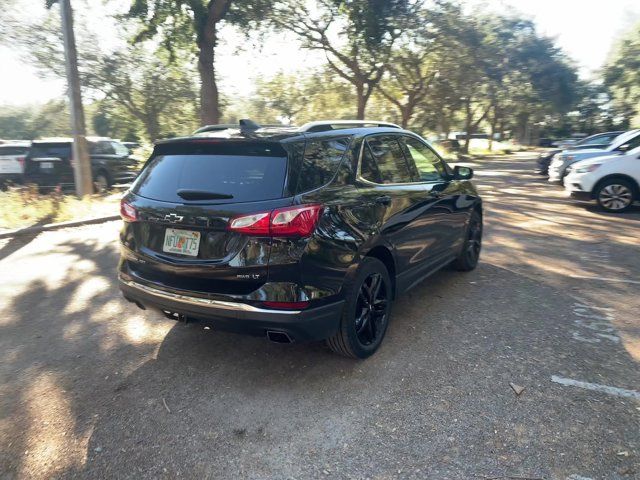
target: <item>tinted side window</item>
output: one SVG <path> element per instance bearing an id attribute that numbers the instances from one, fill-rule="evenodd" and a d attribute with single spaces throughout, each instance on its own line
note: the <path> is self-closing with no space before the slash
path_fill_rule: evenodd
<path id="1" fill-rule="evenodd" d="M 407 148 L 409 154 L 414 161 L 421 181 L 429 182 L 430 181 L 439 181 L 445 179 L 447 175 L 446 169 L 441 159 L 427 146 L 415 138 L 409 137 L 404 137 L 404 142 Z"/>
<path id="2" fill-rule="evenodd" d="M 609 143 L 609 137 L 605 136 L 599 136 L 590 139 L 586 139 L 582 141 L 578 142 L 578 144 L 583 145 L 592 145 L 605 144 Z"/>
<path id="3" fill-rule="evenodd" d="M 27 148 L 19 147 L 0 147 L 0 156 L 9 155 L 23 155 L 28 150 Z"/>
<path id="4" fill-rule="evenodd" d="M 417 180 L 412 175 L 397 138 L 393 136 L 382 135 L 367 138 L 361 168 L 361 173 L 362 177 L 375 183 L 389 184 L 392 183 L 409 183 Z"/>
<path id="5" fill-rule="evenodd" d="M 129 154 L 129 149 L 124 145 L 118 142 L 111 142 L 112 148 L 116 155 L 124 156 L 128 156 Z"/>
<path id="6" fill-rule="evenodd" d="M 631 150 L 639 146 L 640 146 L 640 133 L 633 138 L 625 142 L 621 145 L 620 144 L 621 147 L 628 146 L 627 151 Z"/>
<path id="7" fill-rule="evenodd" d="M 316 189 L 330 182 L 334 176 L 348 148 L 350 141 L 350 137 L 342 137 L 324 140 L 314 140 L 308 141 L 305 147 L 303 159 L 296 192 L 299 193 Z"/>
<path id="8" fill-rule="evenodd" d="M 111 155 L 115 153 L 110 141 L 99 141 L 94 143 L 90 144 L 90 154 L 99 155 Z"/>

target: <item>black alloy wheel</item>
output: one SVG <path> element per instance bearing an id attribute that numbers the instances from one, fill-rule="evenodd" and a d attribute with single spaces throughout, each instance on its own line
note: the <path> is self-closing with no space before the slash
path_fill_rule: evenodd
<path id="1" fill-rule="evenodd" d="M 479 260 L 482 244 L 482 239 L 483 227 L 482 216 L 475 210 L 471 215 L 467 229 L 463 249 L 453 264 L 456 269 L 460 271 L 469 271 L 474 269 L 477 265 Z"/>
<path id="2" fill-rule="evenodd" d="M 356 334 L 359 341 L 363 346 L 367 346 L 376 343 L 379 335 L 383 332 L 386 326 L 387 318 L 388 288 L 385 284 L 381 274 L 377 273 L 371 273 L 365 280 L 362 285 L 358 294 L 358 298 L 356 308 L 355 322 Z"/>
<path id="3" fill-rule="evenodd" d="M 390 317 L 392 301 L 392 284 L 386 265 L 376 258 L 364 257 L 355 278 L 346 286 L 344 295 L 345 303 L 338 331 L 332 336 L 327 339 L 327 345 L 335 352 L 347 357 L 364 359 L 373 354 L 379 347 L 386 333 Z"/>

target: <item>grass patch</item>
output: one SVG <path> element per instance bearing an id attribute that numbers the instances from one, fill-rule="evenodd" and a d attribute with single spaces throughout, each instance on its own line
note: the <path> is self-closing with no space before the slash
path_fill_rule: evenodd
<path id="1" fill-rule="evenodd" d="M 74 196 L 59 193 L 39 194 L 35 188 L 22 187 L 0 192 L 0 229 L 10 229 L 21 228 L 35 225 L 93 218 L 118 214 L 120 193 L 116 193 L 105 195 L 93 195 L 81 200 Z"/>

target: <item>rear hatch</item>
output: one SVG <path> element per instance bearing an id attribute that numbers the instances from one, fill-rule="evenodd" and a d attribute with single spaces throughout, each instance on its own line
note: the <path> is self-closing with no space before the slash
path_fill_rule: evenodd
<path id="1" fill-rule="evenodd" d="M 72 150 L 72 142 L 34 142 L 26 159 L 25 172 L 28 181 L 32 181 L 44 186 L 52 186 L 62 184 L 73 184 L 73 169 L 71 164 Z"/>
<path id="2" fill-rule="evenodd" d="M 23 173 L 25 156 L 29 147 L 5 145 L 1 145 L 0 148 L 0 175 L 18 175 Z"/>
<path id="3" fill-rule="evenodd" d="M 126 246 L 137 253 L 143 261 L 128 260 L 129 272 L 141 279 L 178 290 L 239 295 L 250 293 L 266 282 L 271 240 L 269 236 L 248 235 L 227 229 L 232 218 L 245 214 L 269 211 L 292 204 L 292 199 L 287 190 L 288 154 L 280 142 L 199 140 L 158 145 L 125 199 L 123 208 L 133 208 L 136 221 L 126 222 L 121 239 Z"/>

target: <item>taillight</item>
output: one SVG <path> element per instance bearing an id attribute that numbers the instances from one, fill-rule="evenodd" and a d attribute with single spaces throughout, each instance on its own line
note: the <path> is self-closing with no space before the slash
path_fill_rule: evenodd
<path id="1" fill-rule="evenodd" d="M 270 212 L 263 212 L 255 214 L 239 216 L 232 219 L 229 224 L 229 229 L 244 234 L 250 235 L 269 236 L 269 228 Z"/>
<path id="2" fill-rule="evenodd" d="M 20 164 L 20 168 L 24 171 L 25 162 L 25 158 L 27 157 L 17 157 L 16 159 L 19 163 Z"/>
<path id="3" fill-rule="evenodd" d="M 123 200 L 121 200 L 120 207 L 120 214 L 123 220 L 127 222 L 135 222 L 137 219 L 137 210 L 130 204 Z"/>
<path id="4" fill-rule="evenodd" d="M 234 217 L 229 224 L 229 230 L 249 235 L 283 237 L 307 237 L 312 234 L 317 224 L 324 207 L 321 205 L 302 205 L 277 209 L 270 212 L 262 212 Z"/>

